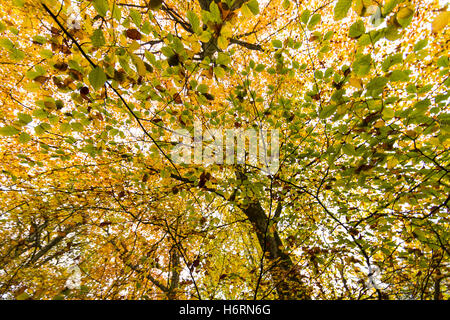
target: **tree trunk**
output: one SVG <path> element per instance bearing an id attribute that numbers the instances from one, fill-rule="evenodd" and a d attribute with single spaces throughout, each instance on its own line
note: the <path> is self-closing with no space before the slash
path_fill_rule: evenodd
<path id="1" fill-rule="evenodd" d="M 280 299 L 285 300 L 306 299 L 310 299 L 306 288 L 301 279 L 302 277 L 288 254 L 280 238 L 276 229 L 271 231 L 267 228 L 268 218 L 265 213 L 259 202 L 255 201 L 248 206 L 241 208 L 252 224 L 255 228 L 257 237 L 262 250 L 267 254 L 266 258 L 270 265 L 270 274 L 274 283 L 277 292 Z"/>

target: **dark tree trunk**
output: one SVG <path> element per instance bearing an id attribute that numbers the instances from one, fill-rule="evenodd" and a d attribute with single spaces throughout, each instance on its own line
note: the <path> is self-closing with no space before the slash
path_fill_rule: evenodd
<path id="1" fill-rule="evenodd" d="M 310 299 L 309 295 L 305 286 L 302 281 L 302 277 L 294 264 L 282 242 L 276 229 L 271 231 L 267 226 L 268 218 L 265 213 L 259 202 L 251 202 L 249 206 L 241 208 L 254 227 L 261 249 L 267 253 L 266 257 L 270 267 L 270 274 L 277 292 L 280 299 L 286 300 L 305 299 Z"/>

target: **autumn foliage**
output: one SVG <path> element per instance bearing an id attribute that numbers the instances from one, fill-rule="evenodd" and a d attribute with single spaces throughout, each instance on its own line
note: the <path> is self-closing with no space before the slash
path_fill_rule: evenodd
<path id="1" fill-rule="evenodd" d="M 450 143 L 449 86 L 449 12 L 442 2 L 419 0 L 200 0 L 192 1 L 170 0 L 0 0 L 0 297 L 4 299 L 450 299 L 449 254 Z M 204 132 L 216 129 L 278 130 L 280 134 L 280 163 L 275 173 L 265 174 L 249 161 L 232 164 L 175 163 L 170 156 L 176 130 L 194 131 L 194 123 L 200 123 Z"/>

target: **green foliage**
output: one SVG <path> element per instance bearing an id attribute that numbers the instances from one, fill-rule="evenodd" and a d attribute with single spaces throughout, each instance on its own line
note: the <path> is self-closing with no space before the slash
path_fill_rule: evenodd
<path id="1" fill-rule="evenodd" d="M 351 8 L 352 2 L 352 0 L 338 0 L 334 8 L 334 19 L 336 20 L 340 20 L 346 17 L 350 8 Z"/>
<path id="2" fill-rule="evenodd" d="M 96 67 L 92 69 L 88 76 L 90 84 L 92 85 L 95 90 L 97 90 L 101 88 L 105 83 L 107 79 L 106 80 L 106 76 L 104 72 L 101 68 L 97 67 Z"/>

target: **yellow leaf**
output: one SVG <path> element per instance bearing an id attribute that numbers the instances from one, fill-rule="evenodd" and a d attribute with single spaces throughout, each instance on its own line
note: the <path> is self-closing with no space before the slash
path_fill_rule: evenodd
<path id="1" fill-rule="evenodd" d="M 207 31 L 202 31 L 204 32 L 200 35 L 199 40 L 206 43 L 207 42 L 209 41 L 211 37 L 211 33 Z"/>
<path id="2" fill-rule="evenodd" d="M 138 42 L 134 41 L 130 44 L 130 45 L 128 49 L 131 51 L 129 52 L 133 52 L 140 48 L 140 44 Z"/>
<path id="3" fill-rule="evenodd" d="M 338 106 L 337 111 L 336 110 L 337 114 L 341 115 L 346 113 L 348 109 L 348 106 L 345 104 Z"/>
<path id="4" fill-rule="evenodd" d="M 137 71 L 140 76 L 145 76 L 145 75 L 147 71 L 144 62 L 136 55 L 132 54 L 131 57 L 134 64 L 136 65 Z"/>
<path id="5" fill-rule="evenodd" d="M 230 23 L 226 23 L 222 26 L 221 31 L 221 35 L 227 38 L 232 37 L 233 33 L 232 26 Z"/>
<path id="6" fill-rule="evenodd" d="M 214 72 L 217 77 L 220 78 L 224 77 L 226 74 L 223 68 L 221 67 L 214 67 Z"/>
<path id="7" fill-rule="evenodd" d="M 406 19 L 410 17 L 414 12 L 413 8 L 405 7 L 401 9 L 400 9 L 397 14 L 397 18 L 400 19 Z"/>
<path id="8" fill-rule="evenodd" d="M 398 162 L 397 158 L 393 157 L 392 157 L 388 159 L 387 163 L 387 167 L 388 169 L 392 169 L 394 167 L 398 164 Z"/>
<path id="9" fill-rule="evenodd" d="M 376 128 L 380 128 L 384 126 L 385 124 L 385 122 L 381 119 L 379 119 L 379 120 L 375 122 L 374 127 Z"/>
<path id="10" fill-rule="evenodd" d="M 223 36 L 219 36 L 217 40 L 217 45 L 219 49 L 224 50 L 228 47 L 228 45 L 229 41 Z"/>
<path id="11" fill-rule="evenodd" d="M 349 84 L 354 87 L 360 89 L 362 89 L 363 85 L 362 81 L 360 80 L 362 79 L 356 78 L 350 78 L 349 80 Z"/>
<path id="12" fill-rule="evenodd" d="M 246 4 L 244 4 L 243 6 L 242 4 L 241 11 L 244 18 L 250 18 L 254 15 L 252 13 Z"/>
<path id="13" fill-rule="evenodd" d="M 439 14 L 432 23 L 432 31 L 433 33 L 437 33 L 444 28 L 449 23 L 450 17 L 450 12 L 448 11 L 446 11 Z"/>
<path id="14" fill-rule="evenodd" d="M 418 135 L 417 134 L 416 131 L 412 130 L 406 130 L 406 133 L 409 137 L 414 138 Z"/>

